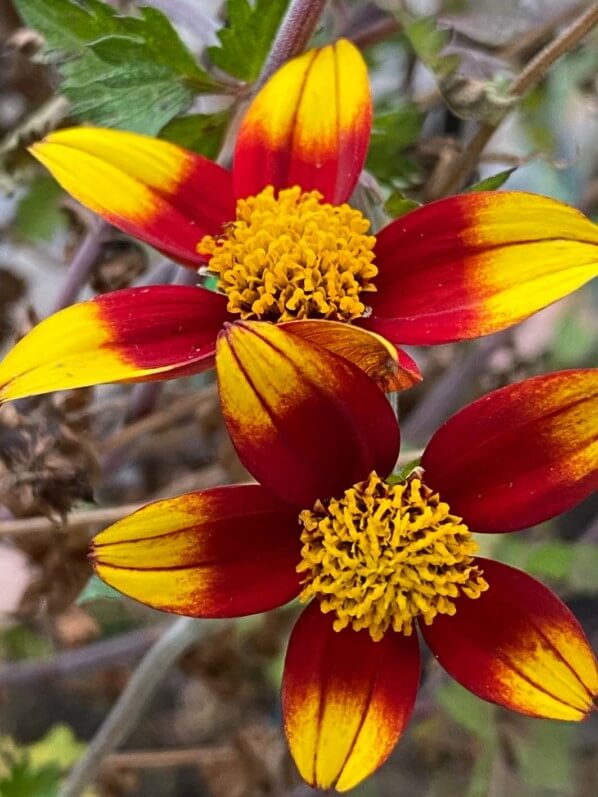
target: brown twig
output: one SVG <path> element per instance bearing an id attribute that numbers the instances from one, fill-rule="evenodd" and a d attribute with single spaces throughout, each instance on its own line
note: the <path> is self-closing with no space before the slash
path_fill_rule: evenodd
<path id="1" fill-rule="evenodd" d="M 598 3 L 593 3 L 574 20 L 566 29 L 532 59 L 521 72 L 510 87 L 510 94 L 515 98 L 520 98 L 541 79 L 552 64 L 588 34 L 598 23 Z M 433 199 L 445 196 L 459 190 L 467 181 L 483 150 L 509 112 L 505 111 L 495 123 L 482 123 L 459 157 L 455 159 L 435 187 Z"/>
<path id="2" fill-rule="evenodd" d="M 204 746 L 184 749 L 137 751 L 128 751 L 120 753 L 114 753 L 107 757 L 102 764 L 102 770 L 125 769 L 147 769 L 176 767 L 218 762 L 226 766 L 233 764 L 238 760 L 238 754 L 232 746 L 221 745 L 219 746 Z"/>
<path id="3" fill-rule="evenodd" d="M 139 509 L 143 504 L 136 503 L 76 512 L 72 513 L 62 525 L 49 518 L 41 516 L 26 518 L 13 519 L 0 522 L 0 537 L 15 535 L 24 535 L 55 531 L 56 532 L 79 529 L 83 528 L 89 525 L 100 525 L 112 523 Z"/>
<path id="4" fill-rule="evenodd" d="M 587 8 L 587 0 L 583 1 L 559 10 L 554 14 L 523 32 L 499 50 L 498 56 L 506 61 L 510 61 L 517 58 L 523 53 L 533 51 L 547 41 L 556 29 L 567 24 L 575 17 Z"/>
<path id="5" fill-rule="evenodd" d="M 342 35 L 351 40 L 359 48 L 364 49 L 387 39 L 394 35 L 401 29 L 401 25 L 397 17 L 389 13 L 384 12 L 374 7 L 365 9 L 362 16 L 351 21 L 344 31 Z M 367 14 L 365 20 L 363 17 Z"/>

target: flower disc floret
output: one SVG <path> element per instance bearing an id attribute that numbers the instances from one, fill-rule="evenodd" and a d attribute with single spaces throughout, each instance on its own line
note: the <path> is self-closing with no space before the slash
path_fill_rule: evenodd
<path id="1" fill-rule="evenodd" d="M 276 192 L 270 185 L 255 196 L 237 201 L 235 221 L 226 226 L 224 235 L 216 237 L 205 236 L 198 245 L 198 252 L 211 256 L 207 269 L 219 278 L 217 288 L 228 296 L 228 311 L 241 314 L 241 318 L 274 321 L 314 318 L 350 321 L 367 313 L 363 294 L 377 290 L 372 281 L 379 272 L 373 262 L 375 237 L 367 234 L 370 223 L 360 212 L 345 204 L 337 206 L 322 202 L 322 196 L 318 191 L 302 192 L 298 186 Z"/>
<path id="2" fill-rule="evenodd" d="M 339 631 L 350 625 L 354 630 L 368 629 L 373 640 L 379 641 L 389 628 L 410 636 L 416 617 L 429 626 L 438 614 L 454 615 L 456 610 L 454 600 L 461 595 L 476 599 L 488 586 L 473 558 L 478 546 L 462 519 L 452 514 L 448 505 L 415 474 L 402 483 L 388 484 L 373 472 L 368 479 L 349 488 L 341 498 L 317 502 L 312 510 L 305 510 L 300 514 L 302 549 L 302 559 L 297 571 L 306 573 L 300 600 L 318 599 L 323 612 L 335 612 L 334 629 Z"/>

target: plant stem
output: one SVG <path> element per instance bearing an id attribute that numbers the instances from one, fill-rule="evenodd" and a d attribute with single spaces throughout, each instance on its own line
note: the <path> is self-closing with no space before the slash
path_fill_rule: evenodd
<path id="1" fill-rule="evenodd" d="M 83 647 L 58 652 L 54 655 L 37 659 L 31 659 L 4 664 L 0 670 L 0 685 L 1 689 L 12 688 L 39 688 L 41 684 L 51 681 L 55 683 L 57 679 L 68 678 L 111 666 L 117 663 L 121 665 L 126 661 L 139 658 L 153 644 L 163 631 L 163 625 L 155 624 L 129 632 L 99 640 Z"/>
<path id="2" fill-rule="evenodd" d="M 96 260 L 101 250 L 102 236 L 107 228 L 106 224 L 98 218 L 91 219 L 90 225 L 71 262 L 52 309 L 52 314 L 72 304 L 78 297 L 80 292 L 86 283 Z"/>
<path id="3" fill-rule="evenodd" d="M 209 622 L 182 617 L 175 620 L 166 631 L 146 654 L 131 677 L 127 685 L 91 742 L 83 756 L 71 771 L 60 792 L 60 797 L 79 797 L 100 771 L 104 758 L 118 747 L 136 725 L 144 709 L 154 694 L 164 675 L 185 651 L 209 632 L 221 626 L 225 621 L 218 622 L 213 620 Z"/>
<path id="4" fill-rule="evenodd" d="M 526 65 L 510 88 L 510 94 L 516 98 L 520 98 L 541 79 L 551 65 L 560 57 L 567 52 L 591 31 L 598 23 L 598 3 L 593 3 L 582 13 L 558 36 L 544 48 Z M 436 187 L 433 198 L 445 196 L 459 190 L 467 181 L 483 150 L 509 112 L 507 110 L 495 123 L 482 123 L 468 145 L 447 171 Z"/>
<path id="5" fill-rule="evenodd" d="M 255 91 L 262 87 L 278 68 L 288 59 L 300 53 L 306 46 L 313 33 L 325 4 L 325 0 L 292 0 L 282 21 L 279 29 L 275 37 L 261 73 L 255 85 Z"/>

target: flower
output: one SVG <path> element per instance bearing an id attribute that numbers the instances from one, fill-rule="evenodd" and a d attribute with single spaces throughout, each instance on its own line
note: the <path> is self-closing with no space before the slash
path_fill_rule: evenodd
<path id="1" fill-rule="evenodd" d="M 292 59 L 275 74 L 249 105 L 237 137 L 232 171 L 171 143 L 123 131 L 80 127 L 56 131 L 30 149 L 70 194 L 114 225 L 161 250 L 174 260 L 209 272 L 217 278 L 219 293 L 195 286 L 161 285 L 116 291 L 68 308 L 41 322 L 0 364 L 0 400 L 105 382 L 172 378 L 212 367 L 217 333 L 224 323 L 239 318 L 294 324 L 296 334 L 321 337 L 332 350 L 349 357 L 358 350 L 360 363 L 389 390 L 407 387 L 420 379 L 416 364 L 395 346 L 399 344 L 434 344 L 473 338 L 506 328 L 578 288 L 597 273 L 598 229 L 582 213 L 545 197 L 519 192 L 471 192 L 432 203 L 394 221 L 374 236 L 361 213 L 345 204 L 357 183 L 368 148 L 372 111 L 366 66 L 358 50 L 345 39 Z"/>
<path id="2" fill-rule="evenodd" d="M 303 779 L 315 786 L 347 791 L 374 771 L 389 755 L 407 723 L 415 701 L 420 673 L 419 631 L 445 671 L 476 695 L 527 715 L 564 720 L 582 720 L 589 712 L 598 689 L 596 662 L 580 626 L 566 606 L 544 586 L 518 569 L 477 556 L 474 532 L 511 532 L 545 520 L 574 506 L 598 486 L 598 369 L 572 370 L 536 377 L 492 392 L 458 412 L 432 436 L 418 468 L 403 480 L 390 476 L 399 448 L 398 425 L 384 395 L 360 369 L 301 339 L 281 342 L 284 330 L 262 322 L 236 322 L 221 333 L 219 380 L 225 418 L 239 456 L 260 483 L 209 489 L 150 504 L 95 536 L 92 557 L 97 574 L 114 588 L 157 609 L 198 617 L 233 617 L 271 609 L 297 597 L 308 603 L 292 631 L 284 668 L 282 699 L 285 728 L 291 751 Z"/>

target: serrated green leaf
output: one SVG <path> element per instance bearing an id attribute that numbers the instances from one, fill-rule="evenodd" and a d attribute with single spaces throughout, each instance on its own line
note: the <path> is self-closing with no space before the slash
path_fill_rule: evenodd
<path id="1" fill-rule="evenodd" d="M 144 81 L 127 88 L 119 88 L 100 79 L 81 87 L 65 87 L 65 92 L 73 105 L 73 113 L 86 122 L 101 126 L 123 129 L 155 136 L 165 124 L 188 107 L 194 95 L 187 87 L 173 80 L 171 74 L 166 74 L 160 66 L 146 69 Z"/>
<path id="2" fill-rule="evenodd" d="M 466 190 L 466 192 L 489 191 L 496 190 L 500 188 L 518 168 L 515 166 L 484 179 L 470 186 Z"/>
<path id="3" fill-rule="evenodd" d="M 122 594 L 106 584 L 94 574 L 89 579 L 86 585 L 76 599 L 76 605 L 82 605 L 97 600 L 118 600 L 122 599 Z"/>
<path id="4" fill-rule="evenodd" d="M 407 197 L 399 191 L 393 191 L 386 200 L 384 207 L 387 213 L 392 217 L 396 219 L 421 206 L 421 203 Z"/>
<path id="5" fill-rule="evenodd" d="M 227 0 L 227 24 L 217 34 L 221 43 L 219 47 L 212 47 L 207 50 L 213 63 L 227 73 L 247 82 L 252 82 L 258 77 L 288 4 L 289 0 L 257 0 L 252 4 L 246 0 Z"/>
<path id="6" fill-rule="evenodd" d="M 188 107 L 196 92 L 214 92 L 218 85 L 195 61 L 164 14 L 154 8 L 141 8 L 139 17 L 125 16 L 99 0 L 16 0 L 17 7 L 26 23 L 40 32 L 46 38 L 46 55 L 57 64 L 63 78 L 61 89 L 73 105 L 72 112 L 86 122 L 131 130 L 154 135 L 171 119 Z"/>
<path id="7" fill-rule="evenodd" d="M 160 131 L 160 137 L 213 160 L 219 153 L 230 119 L 230 114 L 227 110 L 210 114 L 193 114 L 173 119 Z"/>

